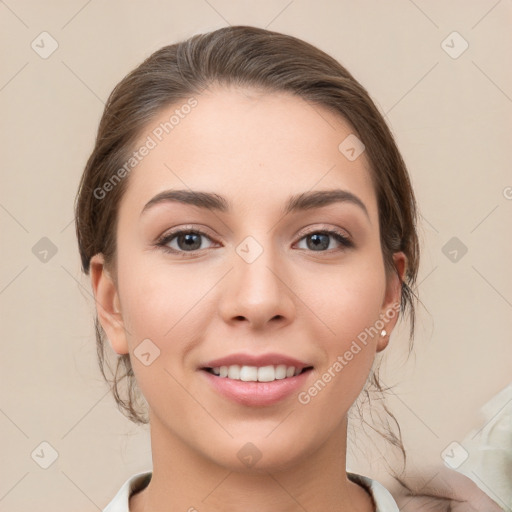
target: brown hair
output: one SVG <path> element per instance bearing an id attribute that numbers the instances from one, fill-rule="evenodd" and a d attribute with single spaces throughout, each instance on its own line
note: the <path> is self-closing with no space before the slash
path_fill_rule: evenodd
<path id="1" fill-rule="evenodd" d="M 212 84 L 254 87 L 269 92 L 289 92 L 312 104 L 320 105 L 341 116 L 350 123 L 364 145 L 378 202 L 381 244 L 387 274 L 396 271 L 393 261 L 393 252 L 403 251 L 407 257 L 407 269 L 402 283 L 401 312 L 410 311 L 410 352 L 414 335 L 416 297 L 412 289 L 417 277 L 419 261 L 419 246 L 416 228 L 417 215 L 415 199 L 406 167 L 388 127 L 367 92 L 339 62 L 310 44 L 291 36 L 250 26 L 232 26 L 207 33 L 196 35 L 182 42 L 164 47 L 155 52 L 121 81 L 110 94 L 101 119 L 93 151 L 88 160 L 80 183 L 75 205 L 76 229 L 83 270 L 88 275 L 91 256 L 102 252 L 107 265 L 115 270 L 116 230 L 118 206 L 130 177 L 120 180 L 105 197 L 98 197 L 97 191 L 117 173 L 129 158 L 136 140 L 145 126 L 165 107 L 199 94 Z M 128 354 L 118 356 L 111 386 L 120 410 L 135 423 L 147 423 L 148 419 L 136 404 L 139 394 Z M 96 317 L 97 352 L 101 371 L 106 381 L 104 333 Z M 379 381 L 378 369 L 371 372 L 365 392 L 369 398 L 369 389 L 384 391 Z M 391 414 L 398 431 L 394 433 L 389 427 L 386 438 L 401 449 L 405 457 L 398 424 Z M 122 396 L 120 387 L 124 380 L 126 396 Z"/>

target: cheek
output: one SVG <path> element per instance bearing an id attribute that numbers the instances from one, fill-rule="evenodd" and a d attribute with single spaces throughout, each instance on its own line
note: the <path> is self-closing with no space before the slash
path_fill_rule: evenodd
<path id="1" fill-rule="evenodd" d="M 187 362 L 187 357 L 199 337 L 198 330 L 194 317 L 200 310 L 200 304 L 195 306 L 204 292 L 190 272 L 186 273 L 178 268 L 170 270 L 169 266 L 150 264 L 150 259 L 140 255 L 120 258 L 118 262 L 119 276 L 119 290 L 133 369 L 139 387 L 151 407 L 162 415 L 173 414 L 173 410 L 182 410 L 187 404 L 187 399 L 178 383 L 183 380 L 182 374 Z"/>
<path id="2" fill-rule="evenodd" d="M 335 270 L 332 268 L 311 274 L 305 282 L 310 284 L 303 288 L 312 312 L 322 321 L 326 328 L 326 335 L 324 339 L 328 341 L 328 347 L 342 350 L 345 345 L 369 328 L 378 320 L 385 294 L 385 280 L 383 264 L 378 258 L 368 257 L 358 255 L 349 263 Z"/>
<path id="3" fill-rule="evenodd" d="M 206 294 L 212 285 L 204 276 L 204 272 L 192 271 L 179 264 L 172 266 L 163 262 L 157 262 L 141 253 L 141 255 L 121 258 L 119 262 L 119 288 L 123 314 L 134 370 L 142 388 L 151 394 L 150 388 L 158 369 L 167 370 L 179 379 L 192 363 L 191 354 L 204 335 L 205 328 L 203 319 L 207 319 L 212 299 Z M 145 341 L 150 350 L 154 350 L 158 355 L 151 367 L 152 371 L 148 373 L 136 358 L 143 348 L 142 342 L 149 339 L 157 348 Z M 169 375 L 164 372 L 161 376 L 165 381 L 169 381 Z"/>
<path id="4" fill-rule="evenodd" d="M 119 290 L 122 303 L 123 317 L 127 328 L 132 335 L 161 338 L 171 335 L 180 318 L 184 318 L 199 298 L 198 280 L 192 272 L 183 272 L 178 264 L 175 269 L 170 269 L 168 265 L 156 263 L 143 254 L 129 256 L 125 255 L 119 259 Z"/>
<path id="5" fill-rule="evenodd" d="M 373 363 L 376 351 L 376 344 L 380 336 L 380 314 L 385 292 L 385 278 L 383 274 L 383 267 L 377 260 L 359 261 L 357 265 L 344 268 L 334 277 L 332 271 L 319 280 L 318 275 L 311 297 L 316 297 L 315 309 L 326 327 L 322 339 L 326 357 L 318 376 L 321 381 L 319 388 L 325 383 L 330 389 L 325 398 L 332 393 L 339 397 L 340 404 L 345 401 L 352 403 L 363 387 Z M 323 284 L 328 292 L 322 295 L 318 293 L 318 286 Z"/>
<path id="6" fill-rule="evenodd" d="M 376 343 L 380 335 L 380 330 L 375 327 L 380 311 L 380 289 L 370 282 L 364 286 L 359 278 L 355 287 L 348 286 L 346 281 L 336 286 L 331 282 L 332 300 L 323 310 L 327 323 L 334 333 L 327 333 L 321 337 L 322 348 L 325 354 L 323 364 L 314 371 L 309 386 L 298 395 L 298 401 L 310 417 L 322 417 L 323 427 L 335 428 L 360 394 L 368 378 L 376 353 Z"/>

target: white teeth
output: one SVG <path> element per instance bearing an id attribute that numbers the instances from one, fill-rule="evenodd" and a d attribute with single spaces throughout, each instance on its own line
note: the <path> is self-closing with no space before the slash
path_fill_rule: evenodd
<path id="1" fill-rule="evenodd" d="M 238 365 L 232 365 L 228 367 L 228 376 L 230 379 L 234 379 L 239 380 L 240 378 L 240 366 Z"/>
<path id="2" fill-rule="evenodd" d="M 240 370 L 240 375 L 239 379 L 243 381 L 257 381 L 257 373 L 258 371 L 257 367 L 249 366 L 242 366 Z"/>
<path id="3" fill-rule="evenodd" d="M 222 378 L 227 377 L 234 380 L 239 380 L 249 382 L 271 382 L 275 380 L 279 380 L 295 376 L 300 374 L 302 370 L 292 366 L 280 365 L 270 365 L 262 367 L 233 365 L 228 366 L 212 367 L 212 372 L 216 375 Z"/>
<path id="4" fill-rule="evenodd" d="M 287 369 L 286 365 L 277 365 L 275 369 L 275 378 L 278 379 L 282 379 L 286 378 L 286 369 Z"/>
<path id="5" fill-rule="evenodd" d="M 260 382 L 270 382 L 274 380 L 275 380 L 275 370 L 273 366 L 264 366 L 266 367 L 262 367 L 258 368 L 257 376 L 257 380 Z"/>

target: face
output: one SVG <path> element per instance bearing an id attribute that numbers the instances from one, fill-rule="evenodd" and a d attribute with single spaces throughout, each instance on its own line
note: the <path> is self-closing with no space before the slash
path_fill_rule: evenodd
<path id="1" fill-rule="evenodd" d="M 149 405 L 152 431 L 218 465 L 240 469 L 249 456 L 259 458 L 258 468 L 282 467 L 304 461 L 321 446 L 327 446 L 344 432 L 346 413 L 364 386 L 377 351 L 384 349 L 397 318 L 396 305 L 401 297 L 398 277 L 386 278 L 380 242 L 377 202 L 365 153 L 350 161 L 337 147 L 354 131 L 347 122 L 323 108 L 284 93 L 262 93 L 252 90 L 215 88 L 197 97 L 197 105 L 166 133 L 160 128 L 180 105 L 174 105 L 162 112 L 140 137 L 139 148 L 150 138 L 156 143 L 132 171 L 118 211 L 116 276 L 112 279 L 98 254 L 92 259 L 91 272 L 100 320 L 116 353 L 129 353 L 137 381 Z M 403 274 L 404 254 L 396 253 L 394 262 Z M 389 335 L 379 335 L 384 327 Z"/>

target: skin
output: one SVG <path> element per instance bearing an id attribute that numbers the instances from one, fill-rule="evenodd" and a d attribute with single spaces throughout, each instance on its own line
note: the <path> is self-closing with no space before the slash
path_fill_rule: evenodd
<path id="1" fill-rule="evenodd" d="M 279 352 L 309 363 L 314 367 L 301 390 L 307 390 L 349 348 L 356 337 L 400 301 L 400 278 L 396 275 L 386 276 L 380 242 L 377 202 L 365 153 L 350 162 L 337 147 L 354 130 L 343 118 L 288 94 L 263 93 L 250 89 L 213 88 L 197 97 L 198 105 L 132 171 L 119 209 L 116 268 L 108 270 L 100 253 L 91 260 L 91 278 L 99 319 L 114 350 L 119 354 L 130 353 L 135 376 L 149 406 L 154 475 L 148 487 L 130 499 L 130 511 L 198 510 L 203 511 L 314 511 L 327 510 L 369 512 L 374 510 L 368 491 L 346 478 L 347 412 L 363 388 L 377 352 L 385 349 L 398 315 L 386 323 L 387 336 L 373 335 L 357 354 L 306 406 L 298 402 L 296 393 L 271 406 L 253 407 L 233 402 L 218 393 L 207 382 L 199 367 L 206 361 L 240 352 L 255 354 Z M 346 201 L 284 215 L 280 213 L 290 194 L 342 188 L 358 196 L 367 208 L 368 217 L 360 207 Z M 175 202 L 159 203 L 140 214 L 150 199 L 167 189 L 186 189 L 218 193 L 232 204 L 231 212 L 212 211 Z M 202 229 L 207 233 L 194 255 L 175 239 L 167 245 L 186 255 L 169 254 L 155 244 L 158 237 L 176 227 Z M 337 228 L 353 241 L 355 247 L 345 248 L 330 235 L 328 249 L 310 249 L 311 233 Z M 247 236 L 252 236 L 264 250 L 256 260 L 248 264 L 235 250 Z M 149 338 L 161 353 L 148 367 L 132 355 L 141 341 Z M 236 454 L 250 441 L 262 456 L 254 466 L 246 467 Z M 178 107 L 174 105 L 162 112 L 140 136 L 141 142 Z M 394 254 L 398 274 L 403 277 L 406 261 L 404 253 Z"/>

